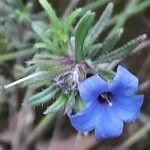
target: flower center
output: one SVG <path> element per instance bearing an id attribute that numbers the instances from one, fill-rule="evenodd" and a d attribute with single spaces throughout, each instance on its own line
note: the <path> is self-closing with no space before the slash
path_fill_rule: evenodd
<path id="1" fill-rule="evenodd" d="M 107 92 L 105 92 L 101 94 L 98 96 L 98 102 L 101 104 L 109 104 L 107 105 L 112 106 L 112 104 L 111 100 L 112 96 L 111 93 Z"/>

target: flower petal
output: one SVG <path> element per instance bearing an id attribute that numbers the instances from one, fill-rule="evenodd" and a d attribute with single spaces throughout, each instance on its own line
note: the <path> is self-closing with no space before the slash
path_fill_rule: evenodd
<path id="1" fill-rule="evenodd" d="M 118 118 L 116 113 L 115 112 L 113 107 L 105 106 L 101 106 L 100 111 L 99 120 L 97 126 L 96 124 L 95 133 L 97 139 L 102 139 L 106 138 L 117 137 L 121 135 L 123 128 L 123 122 L 119 119 L 121 118 Z"/>
<path id="2" fill-rule="evenodd" d="M 94 129 L 97 121 L 98 115 L 96 112 L 97 110 L 97 105 L 95 104 L 93 104 L 88 107 L 82 110 L 76 114 L 75 115 L 71 115 L 69 112 L 68 115 L 69 117 L 72 125 L 77 131 L 82 132 L 86 132 L 90 131 Z"/>
<path id="3" fill-rule="evenodd" d="M 83 100 L 88 103 L 90 103 L 97 100 L 97 98 L 99 95 L 101 93 L 109 90 L 108 87 L 108 86 L 107 82 L 102 79 L 102 78 L 97 75 L 95 75 L 91 77 L 80 83 L 78 87 L 79 88 L 79 92 L 82 99 Z"/>
<path id="4" fill-rule="evenodd" d="M 129 95 L 134 94 L 135 91 L 136 93 L 138 86 L 138 78 L 131 73 L 126 69 L 123 67 L 119 65 L 117 69 L 117 72 L 113 80 L 111 85 L 110 86 L 112 92 L 119 95 L 119 94 L 124 95 Z"/>
<path id="5" fill-rule="evenodd" d="M 122 97 L 118 97 L 114 98 L 114 104 L 113 102 L 114 108 L 115 109 L 118 116 L 121 119 L 126 122 L 131 122 L 136 120 L 139 114 L 141 106 L 142 106 L 143 102 L 143 100 L 144 96 L 142 95 L 137 95 L 139 96 Z"/>

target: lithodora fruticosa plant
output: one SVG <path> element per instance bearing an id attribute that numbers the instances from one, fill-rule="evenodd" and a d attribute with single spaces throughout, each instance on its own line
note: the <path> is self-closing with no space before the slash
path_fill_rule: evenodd
<path id="1" fill-rule="evenodd" d="M 110 63 L 114 62 L 116 60 L 121 59 L 127 56 L 132 53 L 139 44 L 145 40 L 146 36 L 145 34 L 138 37 L 128 42 L 122 46 L 116 47 L 116 45 L 121 37 L 123 33 L 123 28 L 118 28 L 114 30 L 107 29 L 109 24 L 113 9 L 113 4 L 109 3 L 96 23 L 95 20 L 95 13 L 90 10 L 86 11 L 81 8 L 75 9 L 69 16 L 62 20 L 59 18 L 57 16 L 51 5 L 45 0 L 39 0 L 39 2 L 43 8 L 48 17 L 50 23 L 38 21 L 32 23 L 32 27 L 37 37 L 37 40 L 34 46 L 34 48 L 39 50 L 33 57 L 33 59 L 27 62 L 28 68 L 32 68 L 33 72 L 29 75 L 21 79 L 10 85 L 4 86 L 6 88 L 19 83 L 24 82 L 25 85 L 30 86 L 37 88 L 42 87 L 43 90 L 30 97 L 26 102 L 28 104 L 35 107 L 35 106 L 42 105 L 47 103 L 49 105 L 43 114 L 55 113 L 62 109 L 63 109 L 65 113 L 69 112 L 71 110 L 78 111 L 85 106 L 79 95 L 78 87 L 79 83 L 85 80 L 91 76 L 95 74 L 99 74 L 103 79 L 109 82 L 114 78 L 115 72 L 108 67 Z M 108 31 L 106 36 L 100 43 L 97 38 L 104 36 L 103 31 Z"/>

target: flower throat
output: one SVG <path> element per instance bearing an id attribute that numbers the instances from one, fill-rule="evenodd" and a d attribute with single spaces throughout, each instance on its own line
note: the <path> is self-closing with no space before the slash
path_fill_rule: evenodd
<path id="1" fill-rule="evenodd" d="M 107 104 L 111 107 L 112 106 L 111 97 L 112 97 L 110 93 L 109 92 L 105 92 L 101 94 L 98 96 L 98 102 L 101 104 Z"/>

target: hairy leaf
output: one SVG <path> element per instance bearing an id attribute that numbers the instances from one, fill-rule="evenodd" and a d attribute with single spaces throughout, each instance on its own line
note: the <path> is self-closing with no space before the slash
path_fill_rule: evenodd
<path id="1" fill-rule="evenodd" d="M 118 48 L 115 50 L 105 55 L 100 56 L 97 61 L 95 61 L 96 64 L 101 63 L 111 62 L 112 61 L 116 59 L 125 57 L 129 55 L 144 39 L 145 41 L 146 35 L 142 35 L 144 36 L 139 36 L 139 37 L 133 40 L 132 40 L 123 46 L 119 48 Z"/>
<path id="2" fill-rule="evenodd" d="M 54 113 L 60 110 L 65 104 L 67 100 L 67 97 L 63 95 L 60 95 L 58 99 L 50 106 L 44 111 L 44 114 Z"/>
<path id="3" fill-rule="evenodd" d="M 33 79 L 26 80 L 23 84 L 23 86 L 29 86 L 33 88 L 37 88 L 42 86 L 45 85 L 49 85 L 52 79 L 51 80 L 52 76 L 53 75 L 46 73 L 41 75 L 40 75 L 37 77 L 31 78 Z"/>
<path id="4" fill-rule="evenodd" d="M 75 21 L 77 17 L 81 14 L 81 10 L 83 9 L 79 8 L 75 10 L 65 19 L 63 25 L 64 23 L 64 29 L 67 34 L 70 29 L 71 29 L 72 25 Z"/>
<path id="5" fill-rule="evenodd" d="M 93 13 L 90 11 L 88 11 L 79 21 L 75 29 L 75 48 L 76 60 L 78 61 L 82 59 L 83 55 L 83 45 L 87 34 L 92 24 L 94 17 Z"/>
<path id="6" fill-rule="evenodd" d="M 50 101 L 56 94 L 59 90 L 54 88 L 54 86 L 51 86 L 47 88 L 41 92 L 36 94 L 32 96 L 28 99 L 27 103 L 32 106 L 37 106 L 46 102 Z"/>
<path id="7" fill-rule="evenodd" d="M 107 54 L 108 52 L 112 50 L 117 43 L 121 36 L 123 32 L 123 30 L 124 29 L 121 28 L 117 29 L 118 30 L 113 33 L 114 34 L 109 35 L 105 40 L 104 38 L 104 41 L 101 46 L 101 48 L 100 46 L 98 50 L 98 47 L 93 53 L 92 57 L 90 57 L 94 60 L 98 57 L 103 54 Z"/>
<path id="8" fill-rule="evenodd" d="M 87 44 L 92 43 L 94 42 L 103 31 L 107 26 L 109 20 L 113 10 L 113 3 L 109 3 L 104 11 L 95 25 L 89 34 L 89 37 L 88 35 L 86 42 L 87 40 Z"/>
<path id="9" fill-rule="evenodd" d="M 41 4 L 49 18 L 52 23 L 58 30 L 62 30 L 62 25 L 58 17 L 57 17 L 55 12 L 50 3 L 49 4 L 47 0 L 39 0 L 40 5 Z"/>
<path id="10" fill-rule="evenodd" d="M 100 50 L 102 46 L 102 43 L 97 43 L 92 45 L 88 47 L 87 46 L 87 50 L 88 54 L 87 52 L 88 58 L 90 58 L 91 59 L 95 57 L 95 53 L 99 52 L 99 48 Z"/>
<path id="11" fill-rule="evenodd" d="M 47 31 L 47 27 L 44 23 L 37 21 L 35 23 L 34 21 L 31 25 L 34 31 L 38 36 L 43 43 L 38 43 L 33 46 L 36 48 L 46 48 L 52 50 L 56 49 L 55 48 L 54 45 L 50 40 L 50 35 Z"/>

